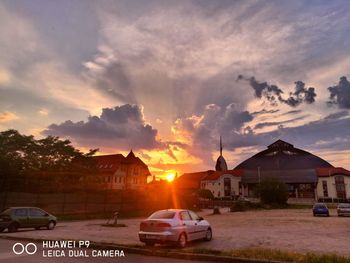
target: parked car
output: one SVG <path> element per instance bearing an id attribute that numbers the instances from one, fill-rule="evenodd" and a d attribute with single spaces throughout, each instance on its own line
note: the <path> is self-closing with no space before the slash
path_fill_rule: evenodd
<path id="1" fill-rule="evenodd" d="M 338 204 L 337 210 L 338 216 L 343 216 L 350 215 L 350 204 L 348 203 L 342 203 Z"/>
<path id="2" fill-rule="evenodd" d="M 189 241 L 202 239 L 208 241 L 212 240 L 212 229 L 209 223 L 192 211 L 184 209 L 171 209 L 167 210 L 161 210 L 157 211 L 140 223 L 139 239 L 147 245 L 152 246 L 159 242 L 160 244 L 167 243 L 172 243 L 177 245 L 182 248 L 186 246 Z"/>
<path id="3" fill-rule="evenodd" d="M 6 209 L 0 213 L 0 232 L 4 231 L 7 227 L 8 232 L 16 232 L 20 228 L 31 228 L 40 229 L 41 227 L 45 227 L 50 230 L 54 229 L 56 225 L 57 221 L 56 217 L 41 209 L 36 207 L 12 207 Z"/>
<path id="4" fill-rule="evenodd" d="M 313 207 L 313 214 L 314 216 L 321 215 L 329 216 L 329 210 L 325 203 L 315 203 Z"/>

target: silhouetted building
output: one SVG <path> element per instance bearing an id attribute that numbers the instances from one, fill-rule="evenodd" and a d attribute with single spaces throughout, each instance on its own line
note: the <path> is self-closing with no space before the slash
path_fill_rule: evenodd
<path id="1" fill-rule="evenodd" d="M 139 158 L 135 156 L 132 149 L 126 157 L 121 154 L 103 155 L 91 157 L 96 161 L 96 165 L 98 170 L 98 175 L 102 177 L 107 189 L 144 189 L 147 183 L 147 177 L 151 175 L 149 171 L 148 166 Z"/>
<path id="2" fill-rule="evenodd" d="M 350 198 L 350 190 L 349 186 L 350 180 L 349 174 L 350 172 L 342 168 L 335 168 L 329 163 L 321 158 L 306 151 L 296 148 L 291 144 L 281 140 L 280 139 L 268 146 L 267 149 L 260 152 L 236 166 L 233 170 L 241 170 L 242 174 L 241 181 L 243 189 L 242 193 L 246 196 L 252 196 L 254 187 L 265 178 L 274 177 L 287 184 L 290 197 L 301 198 L 321 198 L 325 197 L 338 198 Z M 346 181 L 348 181 L 348 190 L 345 189 Z"/>

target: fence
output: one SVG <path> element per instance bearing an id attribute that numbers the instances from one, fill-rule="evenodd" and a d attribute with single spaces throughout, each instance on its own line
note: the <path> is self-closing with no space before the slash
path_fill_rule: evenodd
<path id="1" fill-rule="evenodd" d="M 124 213 L 156 209 L 167 208 L 169 205 L 169 200 L 151 197 L 149 193 L 136 191 L 130 192 L 121 190 L 119 191 L 81 192 L 65 193 L 35 193 L 13 192 L 6 192 L 0 193 L 0 206 L 1 210 L 7 207 L 20 206 L 34 206 L 39 207 L 53 214 L 82 214 L 107 213 L 117 211 Z"/>

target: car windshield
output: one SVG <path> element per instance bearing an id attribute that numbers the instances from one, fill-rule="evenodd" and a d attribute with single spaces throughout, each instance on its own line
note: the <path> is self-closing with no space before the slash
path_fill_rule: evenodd
<path id="1" fill-rule="evenodd" d="M 158 211 L 152 214 L 149 218 L 152 219 L 170 219 L 174 218 L 175 214 L 175 212 L 174 211 L 170 211 L 162 210 L 163 211 Z"/>

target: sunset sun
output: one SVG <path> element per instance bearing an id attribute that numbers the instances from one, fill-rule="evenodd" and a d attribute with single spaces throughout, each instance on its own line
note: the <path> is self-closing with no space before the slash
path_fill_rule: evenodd
<path id="1" fill-rule="evenodd" d="M 174 173 L 170 173 L 166 175 L 166 179 L 168 182 L 172 182 L 174 180 L 175 176 L 175 174 Z"/>

